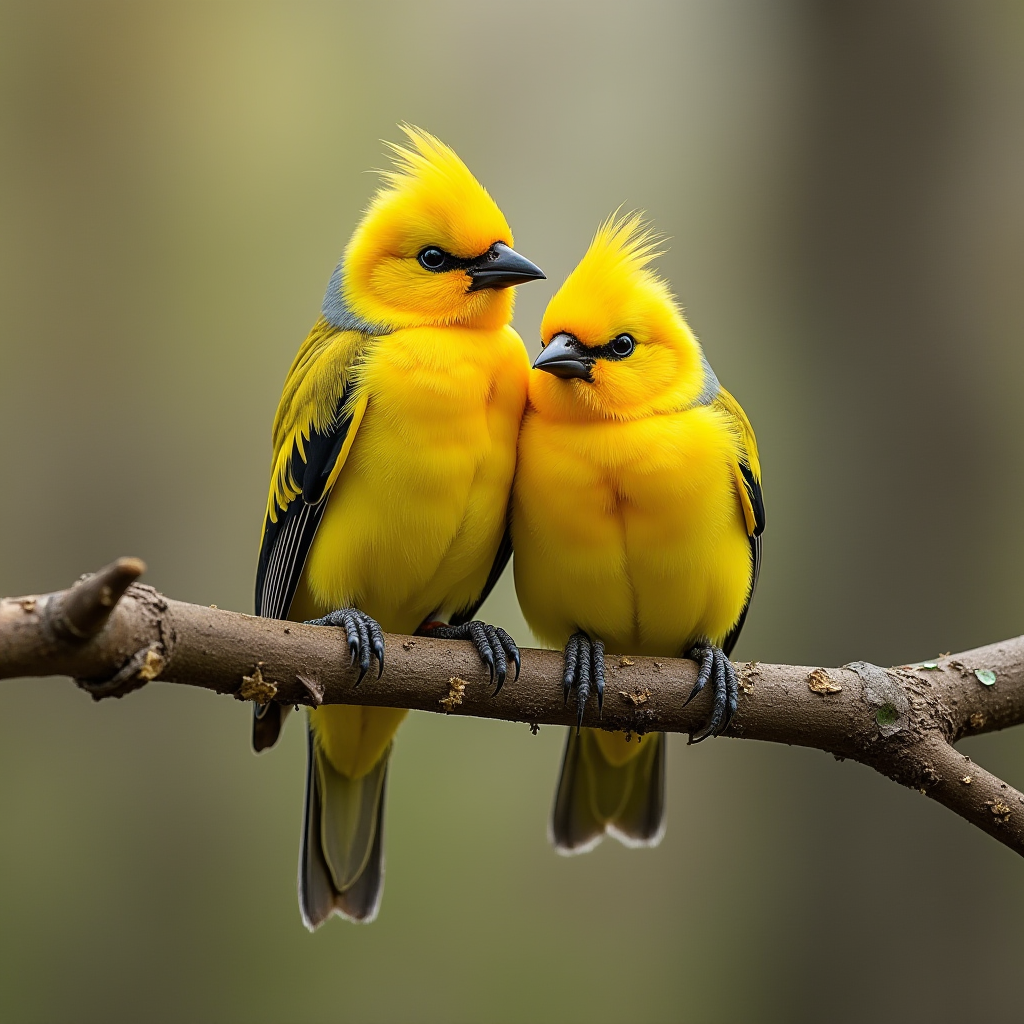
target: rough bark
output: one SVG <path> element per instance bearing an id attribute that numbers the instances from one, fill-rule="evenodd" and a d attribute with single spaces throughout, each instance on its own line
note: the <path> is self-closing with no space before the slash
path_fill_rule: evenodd
<path id="1" fill-rule="evenodd" d="M 138 559 L 122 559 L 62 592 L 0 600 L 0 678 L 69 675 L 96 699 L 123 695 L 151 681 L 193 685 L 247 700 L 301 704 L 342 703 L 397 707 L 537 724 L 574 725 L 576 709 L 563 703 L 560 652 L 522 650 L 522 674 L 494 697 L 486 669 L 469 643 L 388 635 L 385 670 L 378 681 L 371 673 L 357 689 L 343 631 L 269 619 L 175 601 L 135 581 L 145 568 Z M 1024 856 L 1024 796 L 953 749 L 960 738 L 1024 723 L 1024 636 L 926 663 L 887 669 L 861 662 L 838 668 L 740 663 L 741 700 L 727 736 L 802 745 L 866 764 L 895 781 L 920 790 Z M 710 692 L 685 705 L 697 674 L 692 661 L 608 655 L 603 715 L 592 697 L 583 719 L 585 726 L 640 733 L 658 730 L 685 733 L 697 732 L 710 713 Z"/>

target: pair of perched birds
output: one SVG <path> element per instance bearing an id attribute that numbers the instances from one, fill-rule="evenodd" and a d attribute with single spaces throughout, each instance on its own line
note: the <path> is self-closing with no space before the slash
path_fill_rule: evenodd
<path id="1" fill-rule="evenodd" d="M 520 654 L 507 632 L 473 619 L 515 550 L 515 583 L 525 617 L 538 636 L 565 649 L 564 696 L 575 690 L 580 720 L 590 693 L 603 700 L 605 646 L 619 653 L 693 657 L 701 665 L 693 695 L 710 682 L 714 693 L 712 717 L 697 739 L 724 730 L 737 704 L 737 678 L 728 657 L 743 622 L 759 570 L 763 508 L 756 441 L 741 406 L 720 385 L 666 284 L 649 268 L 656 242 L 635 216 L 604 222 L 582 260 L 548 305 L 541 327 L 544 348 L 531 369 L 522 340 L 510 326 L 514 286 L 545 275 L 515 250 L 509 225 L 493 200 L 452 150 L 426 132 L 407 127 L 408 145 L 392 147 L 395 159 L 332 275 L 319 318 L 291 366 L 274 424 L 272 477 L 256 583 L 257 614 L 341 628 L 362 674 L 385 660 L 383 631 L 470 640 L 501 687 Z M 382 896 L 385 787 L 393 739 L 406 711 L 358 706 L 323 706 L 309 712 L 307 781 L 299 874 L 300 908 L 310 930 L 335 913 L 360 922 L 374 919 Z M 666 740 L 662 733 L 628 741 L 622 733 L 570 730 L 552 817 L 552 840 L 565 853 L 591 848 L 607 831 L 629 845 L 653 845 L 663 833 Z M 252 740 L 257 751 L 275 743 L 287 708 L 272 703 L 255 709 Z"/>

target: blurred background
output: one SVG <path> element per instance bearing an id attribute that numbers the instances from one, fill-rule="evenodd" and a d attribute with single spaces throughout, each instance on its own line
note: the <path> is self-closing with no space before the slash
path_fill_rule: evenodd
<path id="1" fill-rule="evenodd" d="M 661 262 L 722 380 L 746 406 L 761 441 L 768 515 L 763 578 L 737 656 L 808 664 L 897 663 L 1010 637 L 1024 630 L 1024 401 L 1024 6 L 913 0 L 434 3 L 424 4 L 1 4 L 0 42 L 0 593 L 55 590 L 122 553 L 146 558 L 149 582 L 177 598 L 249 611 L 274 411 L 286 368 L 317 313 L 327 278 L 374 185 L 399 120 L 421 124 L 453 145 L 505 209 L 519 246 L 550 278 L 522 290 L 515 324 L 533 351 L 544 304 L 581 254 L 600 219 L 620 204 L 643 208 L 672 242 Z M 581 859 L 557 858 L 544 835 L 563 738 L 562 731 L 415 714 L 402 729 L 390 781 L 388 882 L 380 920 L 368 929 L 333 921 L 313 937 L 301 925 L 294 895 L 305 741 L 295 720 L 272 754 L 249 753 L 249 708 L 195 689 L 152 685 L 124 700 L 96 704 L 65 680 L 0 683 L 0 1018 L 6 1021 L 800 1021 L 1020 1019 L 1016 980 L 1024 950 L 1024 863 L 941 807 L 856 765 L 813 751 L 734 741 L 671 745 L 669 833 L 656 851 L 628 851 L 610 842 Z M 1024 783 L 1024 730 L 965 742 L 963 750 L 1019 786 Z M 507 574 L 484 612 L 529 644 Z"/>

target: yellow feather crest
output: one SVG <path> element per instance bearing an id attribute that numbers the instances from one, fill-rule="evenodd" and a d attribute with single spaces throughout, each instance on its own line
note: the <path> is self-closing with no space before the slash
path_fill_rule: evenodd
<path id="1" fill-rule="evenodd" d="M 393 168 L 379 170 L 384 185 L 371 202 L 366 219 L 376 214 L 395 209 L 423 226 L 424 237 L 431 236 L 437 244 L 446 244 L 455 255 L 466 257 L 478 256 L 495 241 L 501 240 L 513 246 L 512 235 L 504 216 L 489 194 L 453 149 L 432 134 L 415 126 L 403 123 L 398 126 L 408 138 L 408 145 L 384 141 L 391 155 Z"/>
<path id="2" fill-rule="evenodd" d="M 468 292 L 466 279 L 457 275 L 431 275 L 416 264 L 417 254 L 430 245 L 464 259 L 483 255 L 496 241 L 512 246 L 514 240 L 505 217 L 486 190 L 451 148 L 424 130 L 408 125 L 401 125 L 408 144 L 385 143 L 392 155 L 393 169 L 381 170 L 382 184 L 349 242 L 344 258 L 346 302 L 354 312 L 371 323 L 383 323 L 395 328 L 422 324 L 483 323 L 504 324 L 511 319 L 512 294 Z"/>
<path id="3" fill-rule="evenodd" d="M 408 145 L 382 140 L 383 144 L 391 155 L 393 167 L 378 172 L 385 183 L 393 190 L 400 191 L 410 184 L 410 179 L 417 182 L 433 179 L 433 183 L 459 191 L 471 191 L 482 190 L 482 186 L 454 150 L 431 133 L 407 123 L 402 123 L 398 126 L 408 139 Z"/>
<path id="4" fill-rule="evenodd" d="M 620 331 L 647 326 L 653 334 L 663 336 L 686 331 L 681 311 L 667 283 L 648 264 L 663 253 L 665 236 L 655 231 L 639 211 L 621 215 L 617 210 L 601 224 L 583 257 L 551 301 L 545 314 L 541 330 L 545 343 L 555 332 L 568 331 L 588 345 L 602 345 Z"/>
<path id="5" fill-rule="evenodd" d="M 599 227 L 580 265 L 588 262 L 607 261 L 637 272 L 645 270 L 651 261 L 667 252 L 662 246 L 667 239 L 665 235 L 656 231 L 650 223 L 644 220 L 644 211 L 635 211 L 625 214 L 620 213 L 621 208 L 606 218 Z"/>
<path id="6" fill-rule="evenodd" d="M 702 390 L 704 375 L 701 351 L 667 282 L 649 266 L 663 251 L 664 236 L 654 231 L 639 212 L 622 215 L 617 211 L 600 225 L 586 253 L 550 302 L 540 328 L 545 345 L 558 333 L 570 334 L 584 347 L 601 349 L 621 334 L 628 334 L 636 344 L 630 357 L 617 360 L 597 356 L 588 381 L 568 384 L 540 371 L 532 376 L 531 399 L 535 405 L 565 414 L 629 419 L 688 406 Z"/>

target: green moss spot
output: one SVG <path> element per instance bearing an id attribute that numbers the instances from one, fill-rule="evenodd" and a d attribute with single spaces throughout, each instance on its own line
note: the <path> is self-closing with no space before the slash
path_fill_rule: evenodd
<path id="1" fill-rule="evenodd" d="M 898 712 L 895 706 L 890 703 L 886 703 L 879 707 L 876 713 L 876 721 L 879 726 L 885 727 L 894 725 L 898 719 Z"/>

